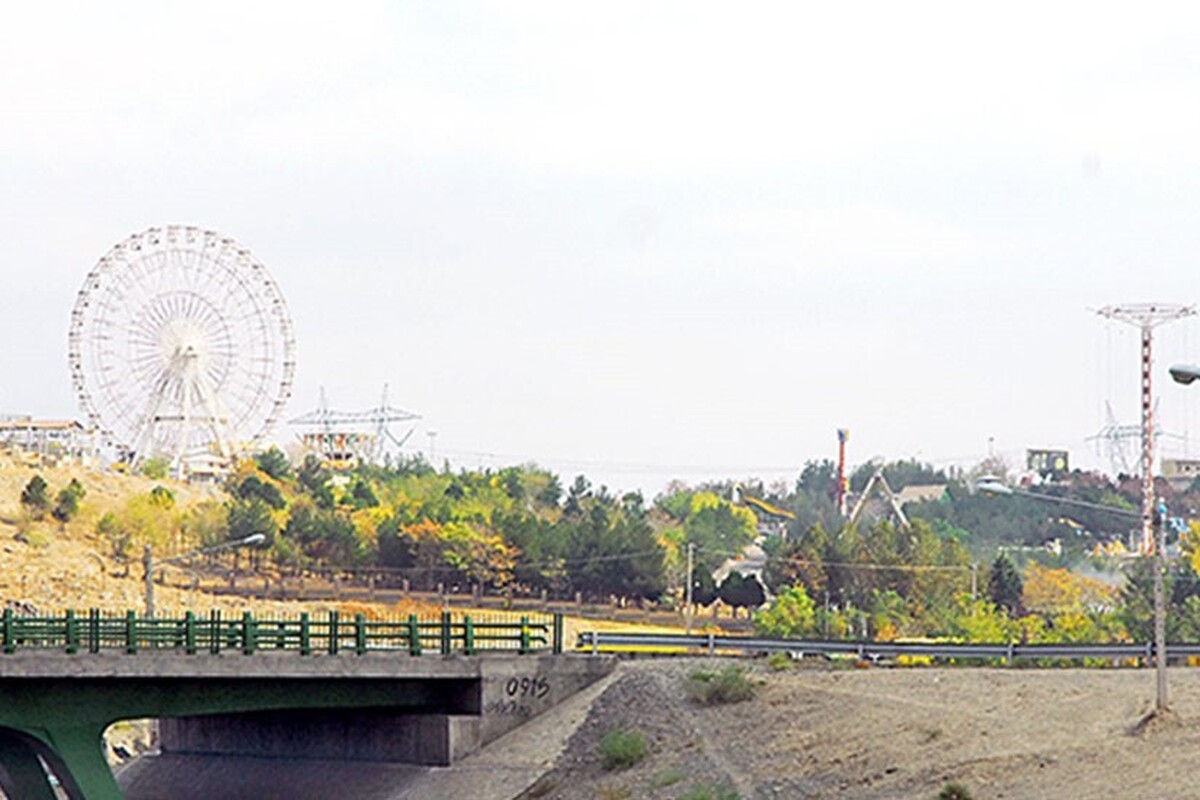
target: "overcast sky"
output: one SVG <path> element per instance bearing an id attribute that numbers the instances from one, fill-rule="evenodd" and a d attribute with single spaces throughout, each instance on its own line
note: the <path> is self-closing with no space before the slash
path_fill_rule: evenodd
<path id="1" fill-rule="evenodd" d="M 0 411 L 79 417 L 65 359 L 70 311 L 85 275 L 114 243 L 155 224 L 182 223 L 215 229 L 249 247 L 274 275 L 294 315 L 299 360 L 289 418 L 315 408 L 323 385 L 334 408 L 369 408 L 388 382 L 392 401 L 424 416 L 408 446 L 446 456 L 466 467 L 533 460 L 564 474 L 655 494 L 674 476 L 791 479 L 807 459 L 836 457 L 836 428 L 851 429 L 850 461 L 914 457 L 943 466 L 978 462 L 991 448 L 1019 463 L 1026 447 L 1068 447 L 1076 464 L 1108 464 L 1086 438 L 1104 426 L 1107 400 L 1122 424 L 1138 421 L 1137 331 L 1095 316 L 1102 305 L 1149 301 L 1193 304 L 1200 293 L 1200 6 L 1182 3 L 1105 12 L 1101 4 L 965 3 L 436 2 L 394 3 L 17 3 L 0 28 L 0 236 L 3 270 Z M 1200 434 L 1200 402 L 1165 377 L 1169 362 L 1200 359 L 1200 338 L 1189 321 L 1160 329 L 1156 377 L 1166 429 Z M 1183 439 L 1168 440 L 1170 455 L 1185 453 Z"/>

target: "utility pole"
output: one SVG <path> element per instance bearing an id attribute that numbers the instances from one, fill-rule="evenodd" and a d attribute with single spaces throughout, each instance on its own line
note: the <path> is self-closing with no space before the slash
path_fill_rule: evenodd
<path id="1" fill-rule="evenodd" d="M 837 429 L 838 446 L 837 484 L 836 491 L 838 514 L 844 519 L 847 515 L 847 488 L 845 470 L 846 445 L 849 439 L 849 429 Z"/>
<path id="2" fill-rule="evenodd" d="M 692 629 L 693 607 L 694 557 L 694 543 L 688 542 L 686 552 L 686 579 L 685 602 L 685 635 L 690 635 Z"/>
<path id="3" fill-rule="evenodd" d="M 1155 556 L 1153 588 L 1154 598 L 1155 656 L 1156 674 L 1156 702 L 1155 713 L 1160 715 L 1168 711 L 1167 654 L 1165 627 L 1165 606 L 1164 573 L 1166 568 L 1165 547 L 1167 516 L 1167 507 L 1165 501 L 1160 501 L 1158 508 L 1159 517 L 1158 538 Z"/>
<path id="4" fill-rule="evenodd" d="M 1143 486 L 1141 509 L 1141 540 L 1138 551 L 1143 555 L 1151 555 L 1154 550 L 1154 529 L 1153 525 L 1154 493 L 1153 465 L 1154 459 L 1154 425 L 1151 386 L 1152 354 L 1152 331 L 1157 326 L 1196 314 L 1195 307 L 1160 303 L 1142 303 L 1117 306 L 1108 306 L 1096 312 L 1101 316 L 1137 326 L 1141 333 L 1141 474 Z"/>

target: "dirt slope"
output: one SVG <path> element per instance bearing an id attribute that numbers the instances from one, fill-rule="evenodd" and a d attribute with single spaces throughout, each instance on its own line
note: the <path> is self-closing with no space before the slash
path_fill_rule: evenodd
<path id="1" fill-rule="evenodd" d="M 1142 737 L 1129 733 L 1149 707 L 1155 691 L 1151 670 L 920 668 L 834 669 L 824 665 L 773 673 L 760 661 L 750 668 L 761 683 L 755 700 L 735 705 L 699 707 L 686 699 L 684 683 L 691 670 L 725 666 L 693 659 L 632 662 L 623 666 L 623 675 L 600 697 L 553 770 L 521 798 L 569 800 L 632 798 L 934 798 L 949 781 L 964 785 L 974 798 L 1176 798 L 1200 796 L 1196 777 L 1188 767 L 1200 750 L 1200 671 L 1181 669 L 1171 671 L 1175 722 Z M 644 732 L 650 744 L 648 758 L 629 770 L 608 773 L 600 766 L 599 739 L 613 727 Z"/>

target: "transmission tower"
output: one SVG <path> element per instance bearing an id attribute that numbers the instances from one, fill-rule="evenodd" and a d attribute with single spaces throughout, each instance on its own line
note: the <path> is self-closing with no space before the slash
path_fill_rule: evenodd
<path id="1" fill-rule="evenodd" d="M 325 391 L 321 388 L 319 405 L 316 410 L 291 420 L 289 424 L 302 429 L 301 440 L 306 447 L 332 466 L 350 467 L 357 463 L 379 463 L 389 441 L 397 448 L 402 447 L 412 434 L 413 428 L 400 438 L 392 433 L 390 423 L 417 420 L 420 415 L 388 405 L 388 387 L 385 383 L 380 406 L 365 411 L 349 412 L 333 410 L 328 407 Z"/>
<path id="2" fill-rule="evenodd" d="M 1105 400 L 1106 422 L 1097 433 L 1087 437 L 1086 441 L 1095 442 L 1097 447 L 1097 455 L 1101 455 L 1101 447 L 1109 461 L 1111 473 L 1115 476 L 1140 474 L 1135 470 L 1127 445 L 1128 441 L 1141 438 L 1141 424 L 1123 424 L 1118 422 L 1110 402 Z M 1156 445 L 1164 438 L 1187 441 L 1185 436 L 1163 430 L 1160 420 L 1159 408 L 1161 397 L 1154 401 L 1153 417 L 1154 421 L 1153 435 Z"/>
<path id="3" fill-rule="evenodd" d="M 1154 487 L 1153 468 L 1155 431 L 1151 379 L 1153 361 L 1152 354 L 1152 330 L 1163 324 L 1194 315 L 1196 311 L 1194 306 L 1158 303 L 1136 303 L 1126 305 L 1108 306 L 1097 311 L 1100 316 L 1137 326 L 1141 333 L 1141 473 L 1143 488 L 1141 511 L 1142 538 L 1140 550 L 1144 555 L 1154 552 L 1153 510 L 1154 506 Z"/>

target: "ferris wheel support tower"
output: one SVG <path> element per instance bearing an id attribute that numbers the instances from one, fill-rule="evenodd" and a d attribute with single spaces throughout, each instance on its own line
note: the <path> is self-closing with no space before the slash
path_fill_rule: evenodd
<path id="1" fill-rule="evenodd" d="M 1144 554 L 1152 554 L 1156 548 L 1153 523 L 1154 493 L 1153 465 L 1154 461 L 1154 430 L 1152 385 L 1151 380 L 1153 360 L 1152 355 L 1152 330 L 1160 325 L 1197 314 L 1195 307 L 1161 303 L 1137 303 L 1124 305 L 1106 306 L 1097 312 L 1100 316 L 1137 326 L 1141 333 L 1141 473 L 1143 488 L 1141 510 L 1141 541 L 1139 551 Z"/>

